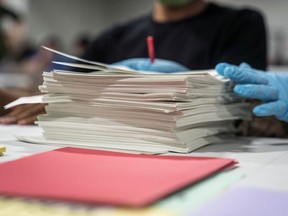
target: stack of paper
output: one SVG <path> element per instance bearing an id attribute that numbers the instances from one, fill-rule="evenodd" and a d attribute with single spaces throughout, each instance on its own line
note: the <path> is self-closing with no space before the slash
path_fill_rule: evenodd
<path id="1" fill-rule="evenodd" d="M 233 95 L 231 90 L 233 86 L 229 81 L 222 78 L 213 70 L 197 72 L 167 74 L 140 72 L 116 68 L 101 64 L 88 62 L 90 65 L 59 63 L 79 68 L 90 68 L 98 71 L 91 73 L 80 73 L 68 71 L 61 71 L 43 72 L 44 82 L 40 89 L 40 91 L 47 94 L 42 101 L 49 104 L 46 108 L 47 114 L 39 116 L 37 124 L 43 128 L 45 138 L 41 142 L 58 143 L 64 145 L 116 149 L 155 153 L 171 151 L 178 152 L 189 152 L 202 146 L 219 140 L 218 134 L 234 132 L 233 120 L 247 118 L 247 104 L 241 103 L 238 98 Z"/>

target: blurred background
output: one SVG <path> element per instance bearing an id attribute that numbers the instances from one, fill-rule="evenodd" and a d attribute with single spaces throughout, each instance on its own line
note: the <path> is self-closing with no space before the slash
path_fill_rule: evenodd
<path id="1" fill-rule="evenodd" d="M 33 0 L 5 0 L 8 2 L 22 2 L 23 12 L 27 14 L 28 34 L 27 36 L 39 42 L 48 35 L 54 34 L 59 36 L 65 44 L 65 48 L 69 49 L 69 46 L 78 35 L 82 33 L 86 33 L 92 36 L 114 24 L 120 21 L 124 21 L 131 18 L 139 15 L 151 10 L 152 0 L 116 0 L 87 0 L 83 1 L 77 0 L 59 0 L 55 1 Z M 288 5 L 288 0 L 217 0 L 217 2 L 222 2 L 226 4 L 238 6 L 248 6 L 256 8 L 262 11 L 266 18 L 269 40 L 269 61 L 272 64 L 283 65 L 288 64 L 288 47 L 287 43 L 288 31 L 288 15 L 287 11 Z"/>
<path id="2" fill-rule="evenodd" d="M 103 30 L 108 28 L 115 24 L 135 17 L 150 11 L 152 6 L 153 0 L 87 0 L 83 1 L 77 0 L 52 0 L 48 1 L 40 0 L 0 0 L 2 11 L 0 22 L 1 28 L 0 37 L 5 37 L 6 50 L 3 49 L 4 45 L 0 43 L 0 75 L 7 73 L 23 71 L 27 74 L 33 74 L 40 71 L 44 68 L 48 70 L 52 57 L 38 48 L 42 45 L 46 45 L 59 50 L 75 55 L 81 55 L 82 51 L 85 47 L 88 41 Z M 244 6 L 252 7 L 260 10 L 265 15 L 268 34 L 268 43 L 269 51 L 268 60 L 270 65 L 269 68 L 288 71 L 288 37 L 288 16 L 287 12 L 288 4 L 288 0 L 217 0 L 217 2 L 239 7 Z M 0 85 L 10 85 L 8 81 L 0 77 Z"/>

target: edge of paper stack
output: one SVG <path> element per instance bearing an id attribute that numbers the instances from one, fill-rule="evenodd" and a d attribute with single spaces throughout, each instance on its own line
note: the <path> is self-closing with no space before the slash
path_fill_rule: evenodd
<path id="1" fill-rule="evenodd" d="M 75 69 L 77 71 L 65 71 L 55 70 L 43 73 L 44 82 L 39 88 L 44 95 L 41 99 L 43 103 L 47 103 L 46 110 L 47 114 L 39 115 L 37 123 L 43 130 L 43 137 L 18 137 L 23 141 L 46 144 L 58 144 L 62 146 L 73 146 L 150 153 L 163 153 L 168 151 L 186 153 L 208 144 L 218 142 L 235 131 L 233 123 L 236 119 L 248 119 L 248 106 L 232 93 L 233 83 L 217 74 L 215 70 L 195 71 L 188 71 L 184 73 L 178 73 L 166 74 L 154 72 L 136 71 L 85 60 L 47 48 L 50 51 L 74 59 L 78 63 L 55 62 Z M 80 69 L 91 69 L 94 72 L 86 73 L 76 72 Z"/>

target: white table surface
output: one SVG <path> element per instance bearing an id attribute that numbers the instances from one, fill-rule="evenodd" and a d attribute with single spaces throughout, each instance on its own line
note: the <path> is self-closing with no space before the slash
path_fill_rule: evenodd
<path id="1" fill-rule="evenodd" d="M 240 138 L 238 137 L 234 140 L 232 140 L 225 143 L 208 145 L 197 150 L 189 154 L 180 154 L 183 156 L 201 156 L 224 157 L 236 159 L 239 163 L 234 171 L 246 175 L 240 182 L 240 184 L 262 186 L 267 188 L 284 190 L 288 191 L 288 139 L 266 138 Z M 10 125 L 6 126 L 0 125 L 0 145 L 6 146 L 7 151 L 3 157 L 0 157 L 0 162 L 3 162 L 42 152 L 58 148 L 60 146 L 52 146 L 32 144 L 19 141 L 14 137 L 18 135 L 35 136 L 40 135 L 42 131 L 38 126 L 26 126 Z"/>
<path id="2" fill-rule="evenodd" d="M 230 171 L 243 176 L 240 180 L 233 183 L 232 187 L 245 186 L 254 186 L 269 189 L 288 192 L 288 139 L 260 138 L 240 138 L 238 137 L 225 143 L 208 145 L 197 150 L 189 154 L 181 155 L 186 156 L 206 156 L 232 158 L 238 161 L 237 168 Z M 0 145 L 6 146 L 7 152 L 0 159 L 0 163 L 20 158 L 26 156 L 58 148 L 60 146 L 49 146 L 25 143 L 17 140 L 15 135 L 26 135 L 36 136 L 41 134 L 41 129 L 36 126 L 22 126 L 12 125 L 6 126 L 0 125 Z"/>

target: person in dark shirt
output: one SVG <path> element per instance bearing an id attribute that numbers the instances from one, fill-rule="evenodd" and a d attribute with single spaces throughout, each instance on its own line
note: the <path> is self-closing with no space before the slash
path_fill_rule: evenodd
<path id="1" fill-rule="evenodd" d="M 214 68 L 216 64 L 224 61 L 233 64 L 238 64 L 244 61 L 248 63 L 255 68 L 262 69 L 266 69 L 266 36 L 265 27 L 262 15 L 257 11 L 249 9 L 234 9 L 212 3 L 208 3 L 203 0 L 197 0 L 175 1 L 160 0 L 154 2 L 153 12 L 149 14 L 135 19 L 126 23 L 118 25 L 106 31 L 96 38 L 88 47 L 82 57 L 88 60 L 111 64 L 122 60 L 147 57 L 146 37 L 152 35 L 155 41 L 156 57 L 162 59 L 168 60 L 172 65 L 175 62 L 192 70 L 207 69 Z M 36 119 L 37 113 L 33 113 L 26 109 L 18 111 L 22 106 L 17 107 L 9 114 L 0 119 L 0 123 L 14 123 L 29 124 L 33 123 L 33 118 Z"/>
<path id="2" fill-rule="evenodd" d="M 153 36 L 155 44 L 155 53 L 157 58 L 174 61 L 192 70 L 208 69 L 213 68 L 220 62 L 226 62 L 237 65 L 243 62 L 246 62 L 255 68 L 265 70 L 267 65 L 266 58 L 267 53 L 265 24 L 262 15 L 258 11 L 246 8 L 240 9 L 231 8 L 213 3 L 209 3 L 202 0 L 186 1 L 186 5 L 173 5 L 161 2 L 161 0 L 155 2 L 152 13 L 135 19 L 126 23 L 118 25 L 106 31 L 96 38 L 84 54 L 83 58 L 110 64 L 121 61 L 126 59 L 147 57 L 146 36 Z"/>
<path id="3" fill-rule="evenodd" d="M 238 65 L 243 62 L 245 62 L 258 69 L 265 70 L 267 66 L 266 57 L 267 53 L 265 24 L 263 17 L 259 11 L 253 9 L 245 8 L 236 9 L 218 4 L 207 2 L 203 0 L 158 0 L 154 5 L 152 13 L 118 25 L 108 30 L 97 37 L 86 52 L 83 57 L 89 60 L 99 61 L 105 63 L 126 66 L 139 70 L 166 72 L 166 73 L 175 71 L 209 69 L 214 68 L 219 62 L 225 62 Z M 268 117 L 262 118 L 253 117 L 253 121 L 245 121 L 239 122 L 239 131 L 240 135 L 258 136 L 267 136 L 286 137 L 286 126 L 273 117 Z M 156 59 L 152 64 L 148 59 L 147 53 L 146 36 L 153 36 L 155 43 Z"/>

